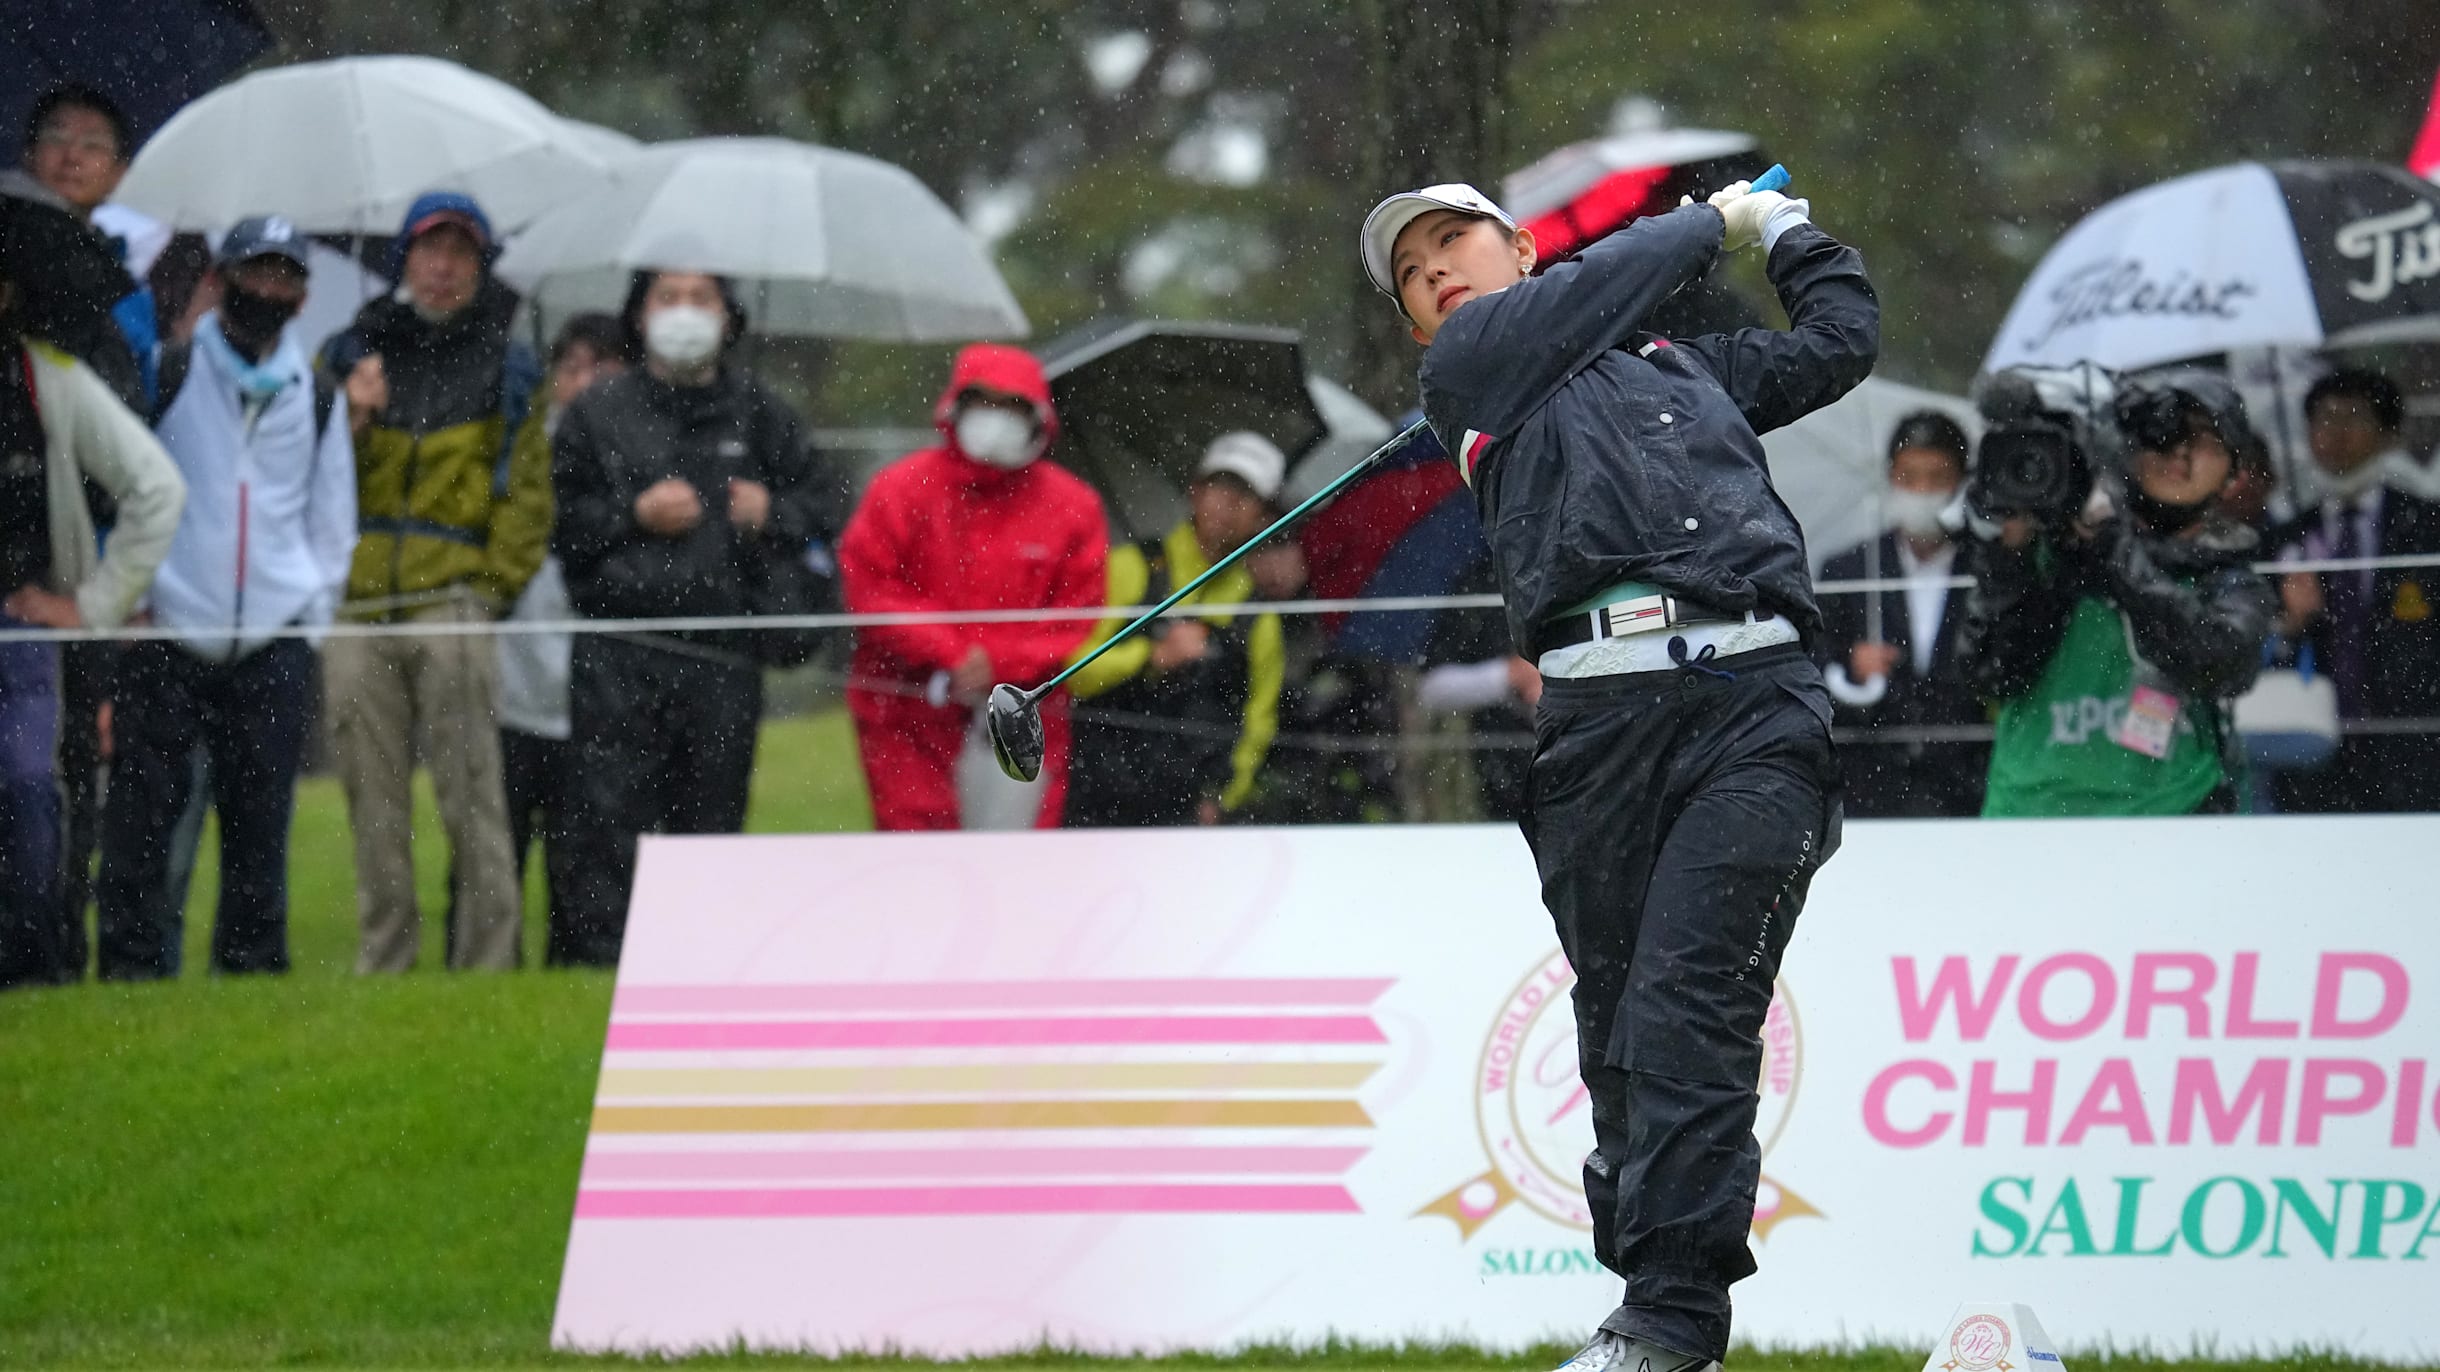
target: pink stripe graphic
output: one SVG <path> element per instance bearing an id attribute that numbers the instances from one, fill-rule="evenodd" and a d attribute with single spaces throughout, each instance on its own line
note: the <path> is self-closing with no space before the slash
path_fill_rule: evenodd
<path id="1" fill-rule="evenodd" d="M 605 1045 L 611 1051 L 939 1048 L 1122 1045 L 1379 1045 L 1387 1040 L 1373 1020 L 1359 1016 L 1196 1017 L 1192 1016 L 1117 1016 L 1102 1018 L 696 1022 L 612 1022 Z"/>
<path id="2" fill-rule="evenodd" d="M 614 1014 L 912 1012 L 1136 1008 L 1295 1007 L 1362 1007 L 1370 1004 L 1392 985 L 1391 979 L 1206 979 L 761 985 L 674 985 L 621 987 L 614 997 Z"/>
<path id="3" fill-rule="evenodd" d="M 1295 1147 L 1249 1148 L 1209 1147 L 1157 1147 L 1153 1148 L 1073 1148 L 881 1150 L 865 1149 L 648 1152 L 597 1151 L 587 1154 L 582 1173 L 584 1183 L 626 1181 L 762 1181 L 903 1179 L 917 1177 L 1070 1177 L 1213 1175 L 1339 1176 L 1368 1154 L 1365 1148 Z"/>
<path id="4" fill-rule="evenodd" d="M 1103 1186 L 928 1187 L 720 1190 L 579 1190 L 576 1219 L 708 1219 L 1004 1216 L 1060 1214 L 1283 1214 L 1360 1213 L 1352 1195 L 1339 1186 L 1255 1185 L 1113 1185 Z"/>

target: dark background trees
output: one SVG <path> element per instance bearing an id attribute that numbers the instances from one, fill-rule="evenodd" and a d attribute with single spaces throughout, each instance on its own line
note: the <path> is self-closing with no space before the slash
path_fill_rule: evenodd
<path id="1" fill-rule="evenodd" d="M 1629 98 L 1656 102 L 1678 123 L 1748 130 L 1791 167 L 1827 225 L 1864 247 L 1889 310 L 1884 371 L 1907 380 L 1962 387 L 2025 272 L 2064 227 L 2112 195 L 2179 172 L 2248 157 L 2330 155 L 2400 160 L 2412 140 L 2440 62 L 2440 7 L 2423 0 L 2039 0 L 2003 4 L 1894 0 L 1791 0 L 1762 11 L 1704 0 L 1088 0 L 895 0 L 453 0 L 376 5 L 270 0 L 263 6 L 295 57 L 402 50 L 442 55 L 516 82 L 559 110 L 649 138 L 758 131 L 807 138 L 905 164 L 989 234 L 1042 339 L 1105 312 L 1287 323 L 1303 329 L 1317 364 L 1389 407 L 1410 393 L 1412 348 L 1360 275 L 1352 245 L 1362 211 L 1387 188 L 1460 177 L 1486 186 L 1554 146 L 1601 133 Z M 855 349 L 826 354 L 817 409 L 826 423 L 918 416 L 940 364 L 930 349 Z"/>

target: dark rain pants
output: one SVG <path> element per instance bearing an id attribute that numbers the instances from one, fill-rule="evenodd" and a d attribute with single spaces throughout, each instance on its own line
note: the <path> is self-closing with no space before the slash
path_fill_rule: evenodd
<path id="1" fill-rule="evenodd" d="M 1721 1359 L 1730 1339 L 1730 1285 L 1756 1270 L 1747 1245 L 1761 1160 L 1753 1132 L 1763 1051 L 1760 1035 L 1782 955 L 1811 878 L 1839 842 L 1838 770 L 1828 732 L 1830 705 L 1815 666 L 1792 644 L 1717 661 L 1733 680 L 1693 668 L 1544 683 L 1525 829 L 1563 948 L 1579 978 L 1574 992 L 1582 1075 L 1592 1103 L 1596 1145 L 1584 1177 L 1601 1261 L 1627 1280 L 1624 1300 L 1602 1327 L 1684 1353 Z"/>
<path id="2" fill-rule="evenodd" d="M 545 960 L 552 965 L 616 966 L 621 952 L 640 834 L 733 834 L 743 829 L 762 705 L 760 670 L 740 654 L 683 643 L 661 647 L 587 633 L 576 639 L 570 683 L 575 775 L 569 795 L 567 900 L 553 907 Z"/>
<path id="3" fill-rule="evenodd" d="M 57 765 L 61 728 L 60 646 L 50 642 L 0 642 L 0 989 L 19 984 L 48 984 L 81 976 L 81 964 L 70 971 L 61 941 L 62 800 Z M 32 627 L 0 614 L 0 628 Z"/>
<path id="4" fill-rule="evenodd" d="M 207 753 L 220 836 L 219 895 L 212 940 L 212 967 L 222 973 L 284 972 L 289 968 L 287 871 L 295 788 L 317 703 L 314 650 L 299 639 L 277 639 L 230 663 L 208 662 L 167 641 L 130 646 L 120 673 L 115 711 L 117 750 L 103 818 L 97 904 L 98 972 L 103 979 L 134 980 L 175 976 L 181 967 L 185 907 L 165 899 L 178 831 L 190 808 L 198 746 Z"/>

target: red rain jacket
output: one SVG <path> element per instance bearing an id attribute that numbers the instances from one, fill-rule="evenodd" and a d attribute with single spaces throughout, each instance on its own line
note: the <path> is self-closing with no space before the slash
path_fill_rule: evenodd
<path id="1" fill-rule="evenodd" d="M 1013 472 L 970 460 L 957 450 L 951 427 L 957 396 L 977 386 L 1031 400 L 1050 438 L 1058 431 L 1040 364 L 1020 349 L 978 344 L 961 352 L 934 415 L 944 444 L 910 454 L 879 473 L 844 531 L 839 550 L 845 602 L 852 613 L 1099 606 L 1104 603 L 1108 527 L 1099 496 L 1086 482 L 1055 464 L 1040 460 Z M 922 683 L 936 671 L 950 669 L 977 643 L 989 653 L 1000 679 L 1028 686 L 1055 672 L 1092 631 L 1091 620 L 1061 622 L 869 627 L 858 630 L 855 673 Z"/>
<path id="2" fill-rule="evenodd" d="M 1075 474 L 1043 459 L 1011 472 L 977 462 L 957 450 L 952 427 L 957 398 L 976 387 L 1027 399 L 1043 422 L 1046 447 L 1058 432 L 1047 381 L 1033 356 L 1013 347 L 978 343 L 960 352 L 933 416 L 944 443 L 903 457 L 876 476 L 842 535 L 838 551 L 845 606 L 856 613 L 1102 606 L 1106 598 L 1107 520 L 1098 494 Z M 861 729 L 940 733 L 952 744 L 970 717 L 966 706 L 929 706 L 921 693 L 937 672 L 949 670 L 978 643 L 990 655 L 996 679 L 1028 687 L 1054 674 L 1089 636 L 1092 620 L 867 627 L 859 629 L 851 671 L 861 681 L 897 683 L 897 688 L 850 689 L 850 705 Z M 910 781 L 918 790 L 947 781 Z M 877 809 L 892 808 L 876 793 Z"/>

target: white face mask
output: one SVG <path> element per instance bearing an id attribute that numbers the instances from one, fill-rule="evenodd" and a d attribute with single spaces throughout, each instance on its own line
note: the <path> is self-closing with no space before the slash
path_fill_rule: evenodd
<path id="1" fill-rule="evenodd" d="M 1889 528 L 1910 536 L 1925 539 L 1941 536 L 1946 532 L 1940 517 L 1955 497 L 1953 493 L 1921 492 L 1891 488 L 1883 493 L 1883 513 Z"/>
<path id="2" fill-rule="evenodd" d="M 646 348 L 653 358 L 673 368 L 694 369 L 713 360 L 721 349 L 727 322 L 719 312 L 695 305 L 668 305 L 653 311 L 646 320 L 644 329 Z"/>
<path id="3" fill-rule="evenodd" d="M 954 429 L 958 449 L 974 460 L 1002 470 L 1016 470 L 1028 465 L 1037 456 L 1036 429 L 1033 423 L 1009 410 L 995 406 L 970 405 L 959 412 Z"/>

